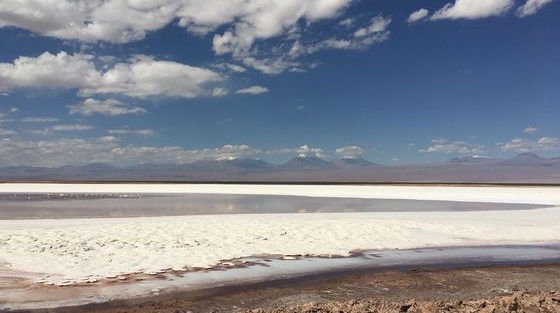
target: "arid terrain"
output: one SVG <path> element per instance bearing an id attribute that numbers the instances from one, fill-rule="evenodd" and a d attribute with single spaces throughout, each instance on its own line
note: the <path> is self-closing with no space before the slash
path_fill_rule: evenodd
<path id="1" fill-rule="evenodd" d="M 352 312 L 560 312 L 560 265 L 510 265 L 455 269 L 439 269 L 419 268 L 403 271 L 396 270 L 335 275 L 327 278 L 311 278 L 233 288 L 216 289 L 196 294 L 177 294 L 169 296 L 75 308 L 49 310 L 49 312 L 90 312 L 94 313 L 133 312 L 145 313 L 160 312 L 168 313 L 183 312 Z"/>

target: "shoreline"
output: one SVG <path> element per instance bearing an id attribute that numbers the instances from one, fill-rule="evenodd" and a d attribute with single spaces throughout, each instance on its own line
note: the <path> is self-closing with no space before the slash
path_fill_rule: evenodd
<path id="1" fill-rule="evenodd" d="M 176 184 L 185 185 L 189 184 L 198 185 L 318 185 L 316 186 L 327 185 L 370 186 L 431 186 L 463 186 L 498 187 L 502 186 L 507 187 L 560 187 L 560 183 L 534 182 L 480 182 L 470 181 L 460 182 L 432 181 L 265 181 L 245 181 L 241 180 L 237 181 L 206 181 L 202 180 L 184 181 L 180 180 L 176 181 L 172 180 L 4 180 L 0 179 L 0 185 L 5 184 L 145 184 L 149 185 L 160 184 L 164 185 L 169 184 Z"/>
<path id="2" fill-rule="evenodd" d="M 151 313 L 158 312 L 295 312 L 310 306 L 326 307 L 340 305 L 349 301 L 355 304 L 366 301 L 378 301 L 403 305 L 415 302 L 440 302 L 473 301 L 495 297 L 512 296 L 521 293 L 560 292 L 560 259 L 553 262 L 509 263 L 495 263 L 422 265 L 373 269 L 363 269 L 314 274 L 308 276 L 230 286 L 224 286 L 187 292 L 183 292 L 74 306 L 44 309 L 16 310 L 9 312 L 55 313 L 90 312 L 94 313 L 125 312 Z M 276 298 L 283 299 L 279 304 Z M 394 312 L 390 310 L 382 312 Z"/>
<path id="3" fill-rule="evenodd" d="M 262 256 L 236 260 L 224 261 L 225 267 L 186 272 L 165 272 L 150 277 L 145 275 L 139 281 L 134 274 L 123 281 L 117 277 L 93 283 L 63 287 L 32 285 L 22 285 L 16 288 L 4 288 L 5 302 L 0 308 L 12 312 L 66 312 L 81 311 L 85 308 L 102 308 L 121 304 L 132 305 L 140 305 L 147 302 L 165 299 L 211 297 L 225 295 L 242 290 L 251 290 L 256 292 L 263 288 L 304 284 L 342 278 L 354 275 L 395 271 L 405 272 L 426 268 L 433 270 L 442 270 L 476 268 L 494 266 L 547 266 L 558 265 L 560 273 L 560 243 L 549 245 L 534 246 L 520 245 L 481 247 L 444 247 L 417 249 L 382 251 L 367 251 L 355 252 L 349 257 L 302 257 Z M 44 297 L 44 291 L 50 292 L 51 296 Z M 54 290 L 59 300 L 52 298 Z M 17 290 L 28 290 L 22 293 Z"/>

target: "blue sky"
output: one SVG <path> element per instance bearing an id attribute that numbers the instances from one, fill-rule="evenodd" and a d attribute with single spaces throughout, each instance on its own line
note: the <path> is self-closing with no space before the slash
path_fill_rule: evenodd
<path id="1" fill-rule="evenodd" d="M 546 156 L 560 156 L 560 2 L 553 0 L 453 0 L 442 1 L 336 0 L 281 1 L 247 0 L 217 1 L 171 0 L 101 0 L 85 1 L 51 0 L 47 2 L 5 0 L 0 8 L 0 163 L 4 165 L 56 165 L 101 162 L 120 164 L 151 163 L 187 163 L 195 160 L 251 157 L 280 163 L 299 154 L 316 155 L 326 158 L 362 156 L 376 162 L 392 165 L 443 161 L 456 156 L 473 155 L 507 157 L 522 152 L 533 152 Z"/>

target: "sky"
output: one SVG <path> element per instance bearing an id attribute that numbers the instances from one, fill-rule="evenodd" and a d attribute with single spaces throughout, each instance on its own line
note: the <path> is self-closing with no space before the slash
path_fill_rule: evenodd
<path id="1" fill-rule="evenodd" d="M 298 155 L 313 155 L 328 159 L 360 156 L 378 163 L 393 165 L 438 162 L 463 156 L 510 157 L 526 151 L 553 158 L 560 155 L 560 1 L 549 0 L 227 0 L 2 0 L 0 4 L 0 166 L 24 165 L 53 166 L 99 162 L 123 165 L 144 163 L 179 164 L 211 159 L 258 158 L 278 164 Z"/>

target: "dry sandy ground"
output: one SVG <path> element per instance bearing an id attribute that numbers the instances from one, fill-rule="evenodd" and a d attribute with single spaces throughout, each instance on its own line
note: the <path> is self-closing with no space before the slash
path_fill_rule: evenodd
<path id="1" fill-rule="evenodd" d="M 77 308 L 60 309 L 48 312 L 75 312 L 108 313 L 136 312 L 140 313 L 235 312 L 267 313 L 294 312 L 469 312 L 560 312 L 560 265 L 525 265 L 523 266 L 495 266 L 459 269 L 418 269 L 403 271 L 386 271 L 348 274 L 327 278 L 301 280 L 231 289 L 221 289 L 203 294 L 178 294 L 171 296 L 125 302 L 114 303 Z"/>

